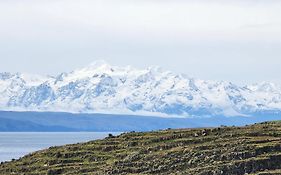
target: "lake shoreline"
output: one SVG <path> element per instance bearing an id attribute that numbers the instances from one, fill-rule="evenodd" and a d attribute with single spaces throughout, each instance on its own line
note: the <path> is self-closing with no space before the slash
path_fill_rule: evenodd
<path id="1" fill-rule="evenodd" d="M 123 132 L 0 132 L 0 162 L 4 162 L 14 160 L 34 152 L 46 149 L 53 146 L 60 146 L 70 144 L 84 143 L 89 141 L 102 139 L 106 137 L 110 134 L 114 135 L 118 135 Z"/>

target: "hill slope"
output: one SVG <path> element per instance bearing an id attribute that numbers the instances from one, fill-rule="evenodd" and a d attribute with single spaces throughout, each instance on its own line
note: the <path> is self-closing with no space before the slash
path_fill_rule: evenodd
<path id="1" fill-rule="evenodd" d="M 246 173 L 251 174 L 281 174 L 281 122 L 268 122 L 264 123 L 243 127 L 226 127 L 216 128 L 194 129 L 169 130 L 154 132 L 133 133 L 128 133 L 115 137 L 109 137 L 105 139 L 86 143 L 69 145 L 58 147 L 54 147 L 28 155 L 18 160 L 0 165 L 0 174 L 26 174 L 30 175 L 34 174 L 46 174 L 50 175 L 57 174 L 190 174 L 194 175 L 199 174 L 221 174 L 242 175 Z"/>
<path id="2" fill-rule="evenodd" d="M 56 132 L 63 131 L 65 132 L 70 131 L 77 131 L 72 128 L 68 128 L 63 126 L 56 126 L 55 124 L 52 126 L 43 125 L 31 122 L 32 121 L 24 121 L 9 119 L 4 118 L 0 117 L 0 132 L 40 132 L 49 132 L 58 131 Z M 1 111 L 0 114 L 1 116 Z"/>

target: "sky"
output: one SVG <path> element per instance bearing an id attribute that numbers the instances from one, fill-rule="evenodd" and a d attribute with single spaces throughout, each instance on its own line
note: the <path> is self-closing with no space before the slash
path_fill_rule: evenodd
<path id="1" fill-rule="evenodd" d="M 268 81 L 281 84 L 281 0 L 237 0 L 233 1 L 223 0 L 99 0 L 0 0 L 0 72 L 22 72 L 55 75 L 62 72 L 67 72 L 86 65 L 97 60 L 106 60 L 110 65 L 121 66 L 131 65 L 138 68 L 144 68 L 157 65 L 164 69 L 202 79 L 230 81 L 241 84 L 248 84 L 257 82 Z"/>

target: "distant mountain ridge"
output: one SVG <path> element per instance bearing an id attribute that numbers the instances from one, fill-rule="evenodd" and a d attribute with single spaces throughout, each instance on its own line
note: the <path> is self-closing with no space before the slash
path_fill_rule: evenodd
<path id="1" fill-rule="evenodd" d="M 204 118 L 200 117 L 190 118 L 161 117 L 147 116 L 107 114 L 91 114 L 75 113 L 77 114 L 61 112 L 28 112 L 0 111 L 0 132 L 75 132 L 79 131 L 88 132 L 114 132 L 137 131 L 152 131 L 170 128 L 178 129 L 179 128 L 213 127 L 218 127 L 222 125 L 227 126 L 241 126 L 268 121 L 272 121 L 281 120 L 281 115 L 277 114 L 266 115 L 258 114 L 251 117 L 238 116 L 234 117 L 219 116 L 215 116 Z"/>
<path id="2" fill-rule="evenodd" d="M 230 82 L 220 81 L 208 81 L 191 78 L 181 74 L 176 74 L 169 71 L 164 71 L 158 67 L 152 67 L 142 70 L 136 69 L 129 66 L 125 67 L 120 67 L 112 66 L 104 62 L 100 61 L 91 64 L 83 68 L 67 73 L 62 73 L 55 77 L 48 76 L 30 75 L 19 73 L 0 73 L 0 110 L 23 111 L 45 111 L 83 113 L 135 114 L 138 115 L 171 116 L 196 117 L 201 116 L 215 116 L 219 115 L 230 116 L 250 116 L 259 113 L 279 114 L 281 110 L 281 90 L 280 86 L 270 83 L 263 83 L 245 86 L 239 86 Z"/>

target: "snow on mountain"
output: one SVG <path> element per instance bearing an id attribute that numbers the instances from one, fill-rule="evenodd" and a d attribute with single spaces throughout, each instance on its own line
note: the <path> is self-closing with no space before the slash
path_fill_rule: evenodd
<path id="1" fill-rule="evenodd" d="M 250 115 L 254 113 L 265 112 L 281 112 L 281 88 L 275 84 L 269 83 L 262 83 L 242 87 L 229 82 L 219 81 L 208 81 L 191 78 L 180 74 L 175 74 L 169 71 L 165 71 L 158 67 L 152 67 L 142 70 L 136 69 L 129 66 L 125 67 L 116 67 L 100 61 L 91 64 L 81 69 L 78 69 L 68 73 L 63 73 L 55 77 L 23 74 L 0 73 L 0 110 L 53 111 L 60 111 L 80 113 L 114 113 L 147 115 L 170 116 L 213 116 L 218 115 L 231 116 Z"/>

